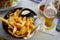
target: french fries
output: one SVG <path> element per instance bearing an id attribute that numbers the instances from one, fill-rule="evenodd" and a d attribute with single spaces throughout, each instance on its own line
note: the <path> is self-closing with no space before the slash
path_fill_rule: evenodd
<path id="1" fill-rule="evenodd" d="M 26 27 L 24 27 L 26 26 L 22 27 L 19 33 L 19 34 L 24 35 L 24 34 L 26 31 Z"/>
<path id="2" fill-rule="evenodd" d="M 0 17 L 0 20 L 4 22 L 8 25 L 8 32 L 12 35 L 16 37 L 30 37 L 31 33 L 38 27 L 33 24 L 34 22 L 34 18 L 30 17 L 23 17 L 20 15 L 19 15 L 21 11 L 22 10 L 17 9 L 14 13 L 11 13 L 7 21 L 6 19 Z"/>
<path id="3" fill-rule="evenodd" d="M 17 27 L 15 26 L 14 25 L 13 33 L 15 33 L 17 31 Z"/>
<path id="4" fill-rule="evenodd" d="M 0 17 L 0 21 L 2 21 L 8 24 L 8 21 L 3 18 Z"/>

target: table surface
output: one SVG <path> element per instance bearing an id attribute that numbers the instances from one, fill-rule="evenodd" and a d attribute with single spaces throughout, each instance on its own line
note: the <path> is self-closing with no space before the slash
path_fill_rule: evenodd
<path id="1" fill-rule="evenodd" d="M 29 39 L 26 40 L 60 40 L 60 33 L 56 31 L 56 35 L 54 36 L 48 34 L 38 31 L 34 34 L 36 35 L 34 35 Z M 29 8 L 33 10 L 38 14 L 40 13 L 37 6 L 39 5 L 29 0 L 21 0 L 21 1 L 17 7 L 24 7 Z M 0 22 L 0 36 L 8 40 L 25 40 L 23 39 L 17 39 L 10 36 L 5 32 L 2 26 L 2 22 Z M 7 11 L 3 11 L 5 12 L 0 12 L 0 17 L 4 17 L 4 15 L 5 15 Z"/>

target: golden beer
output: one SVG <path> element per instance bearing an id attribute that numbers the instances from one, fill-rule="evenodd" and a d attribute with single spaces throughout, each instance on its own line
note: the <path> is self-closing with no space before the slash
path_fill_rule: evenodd
<path id="1" fill-rule="evenodd" d="M 51 26 L 54 19 L 55 18 L 48 18 L 44 16 L 45 20 L 45 24 L 48 28 L 49 27 Z"/>

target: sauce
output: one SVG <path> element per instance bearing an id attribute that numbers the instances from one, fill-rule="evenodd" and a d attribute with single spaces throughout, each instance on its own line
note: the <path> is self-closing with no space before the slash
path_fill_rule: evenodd
<path id="1" fill-rule="evenodd" d="M 44 9 L 45 5 L 41 5 L 39 9 L 42 11 L 44 11 Z"/>

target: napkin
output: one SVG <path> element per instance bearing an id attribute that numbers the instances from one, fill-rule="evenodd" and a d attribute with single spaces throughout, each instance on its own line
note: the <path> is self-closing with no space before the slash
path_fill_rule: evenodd
<path id="1" fill-rule="evenodd" d="M 35 22 L 35 25 L 39 26 L 38 27 L 37 31 L 40 31 L 51 35 L 55 35 L 56 33 L 56 28 L 58 20 L 58 18 L 55 18 L 53 21 L 54 26 L 53 29 L 49 30 L 47 30 L 44 28 L 45 24 L 44 17 L 40 17 L 42 18 L 37 18 Z"/>

